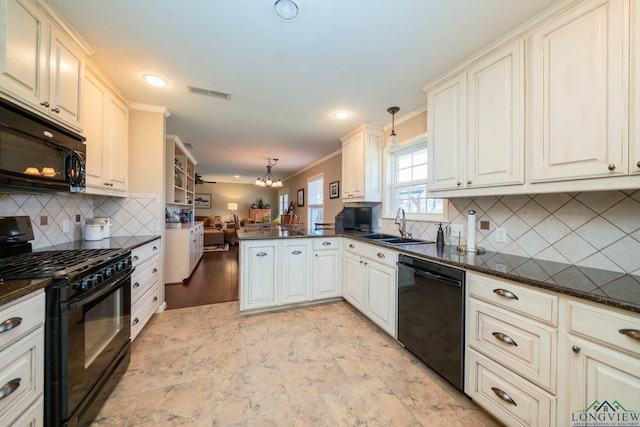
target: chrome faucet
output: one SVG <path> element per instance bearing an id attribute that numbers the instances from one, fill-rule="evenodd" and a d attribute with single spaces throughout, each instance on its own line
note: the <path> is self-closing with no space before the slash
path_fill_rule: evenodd
<path id="1" fill-rule="evenodd" d="M 406 231 L 406 219 L 405 212 L 403 208 L 399 208 L 396 215 L 395 224 L 399 225 L 399 229 L 401 237 L 411 239 L 412 235 Z"/>

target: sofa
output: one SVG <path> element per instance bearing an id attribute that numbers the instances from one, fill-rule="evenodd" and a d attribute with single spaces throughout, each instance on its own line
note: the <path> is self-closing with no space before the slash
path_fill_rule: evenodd
<path id="1" fill-rule="evenodd" d="M 195 219 L 197 221 L 202 221 L 204 228 L 204 246 L 220 246 L 224 245 L 225 241 L 225 236 L 223 230 L 223 224 L 222 220 L 220 216 L 196 216 Z"/>

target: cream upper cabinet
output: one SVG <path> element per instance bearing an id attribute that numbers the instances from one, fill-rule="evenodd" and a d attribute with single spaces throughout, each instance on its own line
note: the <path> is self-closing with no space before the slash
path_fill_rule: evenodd
<path id="1" fill-rule="evenodd" d="M 444 190 L 458 188 L 463 185 L 463 175 L 464 167 L 466 130 L 465 89 L 466 82 L 463 74 L 458 74 L 427 92 L 427 109 L 429 138 L 427 144 L 429 156 L 428 183 L 429 190 Z"/>
<path id="2" fill-rule="evenodd" d="M 631 9 L 631 32 L 632 36 L 631 43 L 631 76 L 630 93 L 631 97 L 630 108 L 630 133 L 629 170 L 631 174 L 640 174 L 640 4 L 636 1 L 631 1 L 630 7 Z"/>
<path id="3" fill-rule="evenodd" d="M 343 201 L 358 202 L 382 202 L 382 151 L 384 144 L 384 135 L 382 129 L 368 125 L 363 125 L 341 139 L 343 144 L 342 153 L 342 195 Z"/>
<path id="4" fill-rule="evenodd" d="M 83 120 L 85 132 L 87 151 L 87 193 L 94 194 L 106 194 L 117 195 L 126 193 L 128 189 L 127 183 L 128 169 L 128 106 L 112 91 L 98 74 L 87 68 L 84 78 L 85 82 L 83 92 Z"/>
<path id="5" fill-rule="evenodd" d="M 628 23 L 625 19 L 624 0 L 592 0 L 585 1 L 534 30 L 531 36 L 531 182 L 538 182 L 614 176 L 628 174 L 625 104 L 625 92 L 627 76 L 623 46 L 627 45 Z"/>
<path id="6" fill-rule="evenodd" d="M 524 180 L 524 97 L 525 93 L 524 64 L 524 41 L 519 41 L 482 60 L 467 71 L 467 164 L 465 185 L 470 188 L 499 185 L 522 184 Z"/>
<path id="7" fill-rule="evenodd" d="M 0 89 L 27 107 L 45 114 L 54 120 L 70 126 L 75 129 L 81 129 L 81 86 L 83 82 L 84 56 L 83 51 L 46 19 L 36 6 L 25 0 L 1 0 L 0 44 L 6 54 L 0 56 Z"/>

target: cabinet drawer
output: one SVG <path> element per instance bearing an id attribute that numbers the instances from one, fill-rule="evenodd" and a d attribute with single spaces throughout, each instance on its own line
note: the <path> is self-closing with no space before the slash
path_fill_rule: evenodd
<path id="1" fill-rule="evenodd" d="M 599 307 L 585 304 L 577 301 L 568 300 L 568 308 L 569 332 L 575 333 L 583 336 L 591 340 L 598 341 L 605 345 L 630 352 L 637 356 L 640 356 L 640 316 L 632 314 L 627 315 L 614 310 L 608 310 L 603 307 Z"/>
<path id="2" fill-rule="evenodd" d="M 556 389 L 556 370 L 557 332 L 551 328 L 511 314 L 507 311 L 494 308 L 472 299 L 469 303 L 469 314 L 470 330 L 467 337 L 467 344 L 498 362 L 542 387 L 548 391 L 555 393 Z"/>
<path id="3" fill-rule="evenodd" d="M 132 303 L 135 303 L 139 297 L 147 291 L 151 285 L 159 280 L 159 260 L 157 256 L 136 267 L 131 279 L 131 284 L 132 288 L 131 293 L 131 297 Z"/>
<path id="4" fill-rule="evenodd" d="M 468 353 L 467 369 L 468 367 L 466 393 L 478 404 L 507 425 L 512 426 L 555 426 L 556 401 L 555 397 L 551 395 L 480 354 L 470 349 Z M 514 403 L 508 402 L 509 397 Z"/>
<path id="5" fill-rule="evenodd" d="M 507 280 L 499 280 L 475 273 L 467 272 L 467 279 L 470 295 L 477 298 L 508 309 L 520 314 L 552 325 L 557 326 L 558 316 L 558 297 L 552 294 L 539 291 L 533 289 Z"/>
<path id="6" fill-rule="evenodd" d="M 45 294 L 42 289 L 37 296 L 30 295 L 13 302 L 2 307 L 0 311 L 0 323 L 4 332 L 0 333 L 0 350 L 15 342 L 35 328 L 44 323 L 45 301 Z"/>
<path id="7" fill-rule="evenodd" d="M 313 250 L 336 250 L 340 248 L 340 238 L 313 238 L 312 241 L 312 246 Z"/>
<path id="8" fill-rule="evenodd" d="M 144 262 L 150 258 L 159 254 L 160 246 L 159 242 L 160 241 L 156 240 L 139 247 L 132 250 L 132 265 L 136 266 Z"/>
<path id="9" fill-rule="evenodd" d="M 14 391 L 0 400 L 0 425 L 7 425 L 8 421 L 15 419 L 25 410 L 43 393 L 44 363 L 44 333 L 42 327 L 25 337 L 19 342 L 9 347 L 0 353 L 0 387 L 13 387 Z"/>
<path id="10" fill-rule="evenodd" d="M 368 258 L 381 264 L 396 268 L 397 256 L 397 252 L 389 249 L 373 245 L 363 243 L 353 240 L 346 240 L 345 250 L 365 258 Z"/>
<path id="11" fill-rule="evenodd" d="M 136 337 L 153 314 L 158 305 L 159 297 L 159 284 L 155 283 L 146 293 L 144 293 L 132 307 L 131 312 L 131 336 L 132 340 Z"/>

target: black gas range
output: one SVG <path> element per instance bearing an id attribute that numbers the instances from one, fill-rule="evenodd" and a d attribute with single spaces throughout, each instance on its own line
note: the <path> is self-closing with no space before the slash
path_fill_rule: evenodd
<path id="1" fill-rule="evenodd" d="M 34 237 L 30 217 L 0 217 L 0 281 L 19 279 L 52 278 L 52 283 L 46 289 L 45 352 L 45 426 L 77 426 L 90 424 L 128 365 L 130 357 L 130 332 L 131 274 L 133 270 L 130 251 L 119 249 L 53 250 L 32 251 L 30 242 Z"/>

